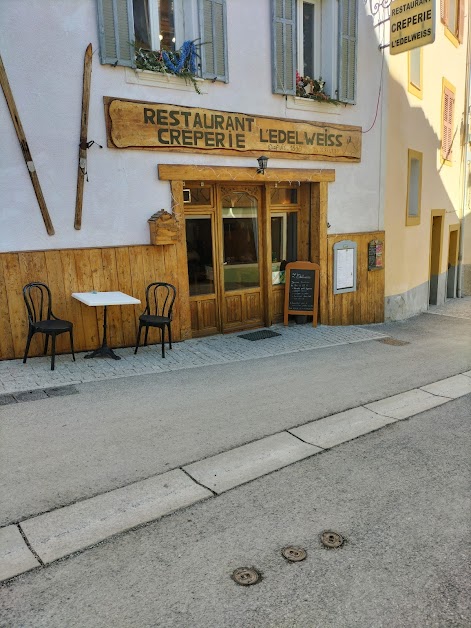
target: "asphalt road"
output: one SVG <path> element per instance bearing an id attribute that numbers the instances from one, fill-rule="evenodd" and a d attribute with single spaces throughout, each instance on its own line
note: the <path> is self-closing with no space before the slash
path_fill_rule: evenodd
<path id="1" fill-rule="evenodd" d="M 337 447 L 136 530 L 111 539 L 80 554 L 21 576 L 0 588 L 1 627 L 72 627 L 259 628 L 380 628 L 471 627 L 471 396 L 466 396 Z M 234 568 L 253 565 L 263 573 L 261 582 L 248 588 L 237 585 L 229 578 Z M 348 539 L 344 547 L 330 551 L 321 547 L 318 534 L 327 528 L 338 531 Z M 293 564 L 285 561 L 279 552 L 288 543 L 304 547 L 309 554 L 305 561 Z"/>
<path id="2" fill-rule="evenodd" d="M 0 407 L 0 471 L 5 487 L 1 492 L 0 525 L 4 525 L 126 485 L 304 423 L 451 376 L 471 369 L 471 326 L 469 320 L 425 314 L 404 322 L 374 326 L 378 330 L 411 344 L 394 346 L 372 341 L 216 366 L 78 385 L 79 394 Z"/>

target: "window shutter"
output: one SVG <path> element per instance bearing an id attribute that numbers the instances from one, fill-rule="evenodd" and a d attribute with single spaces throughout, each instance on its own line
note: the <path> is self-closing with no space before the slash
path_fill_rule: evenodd
<path id="1" fill-rule="evenodd" d="M 339 65 L 338 78 L 338 99 L 341 101 L 354 104 L 356 100 L 356 78 L 357 56 L 357 29 L 358 19 L 357 0 L 339 0 L 339 41 L 338 60 Z"/>
<path id="2" fill-rule="evenodd" d="M 460 43 L 464 42 L 463 41 L 464 31 L 465 6 L 465 4 L 464 0 L 458 0 L 459 4 L 458 9 L 458 29 L 457 36 Z"/>
<path id="3" fill-rule="evenodd" d="M 134 66 L 134 29 L 132 5 L 132 0 L 97 0 L 100 49 L 100 59 L 102 64 L 108 64 L 128 66 Z"/>
<path id="4" fill-rule="evenodd" d="M 228 83 L 227 36 L 226 0 L 199 0 L 199 8 L 201 39 L 202 77 L 210 79 L 217 79 Z"/>
<path id="5" fill-rule="evenodd" d="M 443 99 L 443 110 L 442 114 L 443 118 L 442 123 L 442 151 L 441 149 L 442 158 L 448 160 L 452 160 L 453 127 L 454 105 L 455 97 L 452 91 L 445 87 L 444 86 Z"/>
<path id="6" fill-rule="evenodd" d="M 296 0 L 272 0 L 272 80 L 274 93 L 295 95 L 296 91 Z"/>

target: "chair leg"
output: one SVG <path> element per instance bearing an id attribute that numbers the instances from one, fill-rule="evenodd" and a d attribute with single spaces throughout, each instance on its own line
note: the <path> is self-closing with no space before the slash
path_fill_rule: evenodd
<path id="1" fill-rule="evenodd" d="M 55 353 L 56 335 L 54 334 L 52 334 L 52 351 L 51 366 L 51 370 L 54 370 L 55 362 Z"/>
<path id="2" fill-rule="evenodd" d="M 49 334 L 45 334 L 45 338 L 44 355 L 46 355 L 47 354 L 49 338 Z"/>
<path id="3" fill-rule="evenodd" d="M 72 328 L 69 332 L 70 338 L 70 342 L 73 359 L 74 362 L 75 360 L 74 348 L 73 339 L 73 332 Z"/>
<path id="4" fill-rule="evenodd" d="M 161 336 L 162 358 L 165 358 L 165 326 L 164 326 L 160 328 Z"/>
<path id="5" fill-rule="evenodd" d="M 140 341 L 141 332 L 142 328 L 142 324 L 140 323 L 139 322 L 139 327 L 138 329 L 136 341 L 136 345 L 134 353 L 135 355 L 137 352 L 139 347 Z"/>
<path id="6" fill-rule="evenodd" d="M 149 326 L 146 326 L 145 333 L 144 346 L 147 346 L 148 340 L 148 336 Z"/>
<path id="7" fill-rule="evenodd" d="M 169 349 L 172 349 L 172 345 L 171 330 L 171 325 L 169 322 L 168 327 L 168 331 L 169 345 Z"/>
<path id="8" fill-rule="evenodd" d="M 28 336 L 25 351 L 23 361 L 23 363 L 26 363 L 30 346 L 31 340 L 34 333 L 31 328 L 28 331 Z"/>

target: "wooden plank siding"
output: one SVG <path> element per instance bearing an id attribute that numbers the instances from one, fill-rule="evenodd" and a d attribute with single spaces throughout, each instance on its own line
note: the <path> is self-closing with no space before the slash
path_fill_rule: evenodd
<path id="1" fill-rule="evenodd" d="M 181 284 L 185 282 L 184 273 L 179 273 L 176 247 L 172 245 L 162 246 L 132 246 L 85 249 L 71 249 L 7 253 L 0 253 L 0 359 L 23 358 L 27 334 L 27 315 L 22 293 L 23 285 L 35 281 L 44 282 L 51 288 L 53 309 L 56 316 L 72 321 L 74 325 L 74 342 L 76 351 L 92 350 L 98 347 L 102 337 L 103 307 L 89 307 L 70 297 L 73 292 L 98 291 L 121 291 L 141 299 L 141 305 L 109 307 L 108 312 L 109 343 L 112 347 L 135 346 L 138 318 L 145 306 L 145 286 L 154 281 L 164 281 L 175 284 L 177 291 L 177 298 L 172 327 L 172 340 L 181 340 L 180 304 Z M 30 356 L 43 354 L 44 336 L 38 334 L 31 346 Z M 57 342 L 57 353 L 70 351 L 68 335 L 64 334 Z M 159 335 L 154 332 L 149 334 L 149 342 L 159 342 Z M 188 301 L 187 280 L 184 300 Z"/>
<path id="2" fill-rule="evenodd" d="M 327 319 L 321 322 L 330 325 L 344 325 L 377 323 L 384 322 L 384 269 L 380 270 L 368 271 L 368 243 L 372 240 L 378 239 L 384 241 L 385 237 L 384 231 L 375 232 L 331 235 L 327 237 L 327 286 L 323 289 L 327 292 L 326 307 Z M 334 274 L 334 261 L 333 250 L 334 244 L 343 240 L 351 240 L 357 243 L 357 291 L 339 294 L 333 294 Z M 321 309 L 324 296 L 321 291 Z"/>

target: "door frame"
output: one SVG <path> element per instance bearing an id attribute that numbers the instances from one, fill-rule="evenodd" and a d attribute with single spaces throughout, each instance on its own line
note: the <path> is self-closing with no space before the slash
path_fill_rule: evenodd
<path id="1" fill-rule="evenodd" d="M 429 305 L 438 305 L 438 294 L 439 284 L 442 266 L 443 240 L 445 216 L 445 209 L 441 210 L 431 210 L 430 227 L 430 245 L 429 268 L 429 280 L 428 301 Z M 434 243 L 433 234 L 433 229 L 434 219 L 440 220 L 439 238 Z M 431 295 L 436 303 L 430 303 Z M 432 286 L 432 281 L 435 284 Z M 437 271 L 435 275 L 433 272 Z"/>
<path id="2" fill-rule="evenodd" d="M 179 234 L 176 244 L 177 265 L 181 270 L 177 279 L 177 284 L 182 340 L 192 338 L 186 243 L 185 233 L 183 187 L 190 182 L 218 183 L 222 182 L 232 184 L 240 183 L 277 184 L 296 182 L 318 184 L 311 187 L 311 215 L 316 212 L 317 220 L 310 221 L 311 259 L 321 265 L 320 280 L 320 322 L 328 324 L 327 297 L 328 293 L 327 244 L 327 214 L 328 184 L 335 181 L 335 169 L 283 168 L 270 168 L 265 170 L 263 174 L 257 172 L 257 167 L 210 166 L 174 164 L 158 164 L 158 178 L 162 181 L 169 181 L 172 203 L 172 210 L 179 226 Z M 269 300 L 266 293 L 264 300 L 266 308 Z M 262 220 L 268 220 L 263 211 Z M 263 289 L 268 292 L 266 284 Z M 265 227 L 265 240 L 267 236 Z"/>

